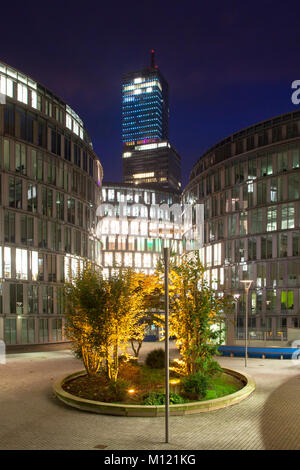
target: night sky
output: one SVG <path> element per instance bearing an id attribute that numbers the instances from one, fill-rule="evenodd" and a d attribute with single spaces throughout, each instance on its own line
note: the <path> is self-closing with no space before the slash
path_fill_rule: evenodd
<path id="1" fill-rule="evenodd" d="M 69 104 L 83 120 L 94 144 L 94 148 L 104 167 L 104 181 L 122 181 L 121 151 L 121 74 L 148 66 L 152 47 L 156 52 L 156 62 L 170 85 L 170 139 L 182 157 L 183 185 L 187 183 L 191 168 L 202 152 L 226 136 L 247 126 L 282 113 L 300 108 L 291 103 L 291 82 L 300 78 L 300 1 L 188 1 L 101 1 L 31 1 L 1 2 L 1 25 L 0 60 L 22 71 L 46 86 Z"/>

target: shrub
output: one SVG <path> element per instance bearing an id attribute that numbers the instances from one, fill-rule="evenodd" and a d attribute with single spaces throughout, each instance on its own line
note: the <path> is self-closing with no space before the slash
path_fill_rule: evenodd
<path id="1" fill-rule="evenodd" d="M 204 375 L 198 372 L 193 374 L 192 374 L 183 378 L 181 383 L 184 391 L 185 395 L 186 396 L 192 399 L 199 399 L 205 397 L 208 386 L 208 378 Z"/>
<path id="2" fill-rule="evenodd" d="M 136 362 L 134 364 L 130 361 L 126 362 L 124 362 L 120 365 L 119 372 L 119 379 L 130 382 L 135 382 L 138 380 L 141 375 L 141 370 L 139 366 Z"/>
<path id="3" fill-rule="evenodd" d="M 163 349 L 157 349 L 152 351 L 147 355 L 146 360 L 145 362 L 148 367 L 155 369 L 160 369 L 164 367 L 165 363 L 165 353 Z"/>
<path id="4" fill-rule="evenodd" d="M 221 372 L 222 374 L 222 369 L 218 362 L 214 360 L 207 360 L 205 361 L 201 361 L 200 366 L 200 373 L 208 377 L 211 377 L 215 375 L 220 375 Z"/>
<path id="5" fill-rule="evenodd" d="M 143 397 L 143 404 L 146 405 L 151 405 L 156 406 L 165 404 L 165 394 L 162 392 L 151 392 L 149 393 Z M 172 404 L 180 404 L 184 403 L 184 399 L 179 395 L 175 393 L 170 393 L 169 398 L 169 403 Z"/>
<path id="6" fill-rule="evenodd" d="M 110 381 L 110 382 L 107 389 L 107 395 L 108 401 L 114 401 L 123 402 L 127 395 L 128 388 L 130 388 L 130 384 L 126 381 L 120 379 L 116 381 Z"/>

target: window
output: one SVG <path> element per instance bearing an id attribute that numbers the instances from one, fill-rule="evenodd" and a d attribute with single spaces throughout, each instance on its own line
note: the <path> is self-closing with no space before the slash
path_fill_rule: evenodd
<path id="1" fill-rule="evenodd" d="M 10 169 L 10 142 L 8 139 L 4 139 L 4 169 L 7 171 L 11 170 Z"/>
<path id="2" fill-rule="evenodd" d="M 56 160 L 54 159 L 49 159 L 48 162 L 48 167 L 47 171 L 48 175 L 47 176 L 47 180 L 49 184 L 56 185 Z"/>
<path id="3" fill-rule="evenodd" d="M 22 344 L 34 343 L 35 341 L 35 322 L 34 318 L 22 318 L 21 323 L 21 338 Z"/>
<path id="4" fill-rule="evenodd" d="M 225 241 L 225 264 L 231 264 L 232 262 L 232 243 L 231 241 L 227 241 L 226 243 Z M 204 261 L 202 258 L 201 262 L 204 263 Z"/>
<path id="5" fill-rule="evenodd" d="M 267 235 L 269 236 L 262 236 L 261 239 L 261 259 L 268 259 L 272 258 L 272 248 L 273 244 L 272 243 L 272 235 Z"/>
<path id="6" fill-rule="evenodd" d="M 48 323 L 48 319 L 39 319 L 39 340 L 41 343 L 50 341 L 49 340 L 49 336 Z"/>
<path id="7" fill-rule="evenodd" d="M 9 206 L 14 208 L 21 209 L 22 207 L 22 180 L 17 178 L 9 177 Z"/>
<path id="8" fill-rule="evenodd" d="M 257 160 L 255 159 L 251 159 L 253 160 L 248 160 L 248 179 L 256 179 L 257 177 Z"/>
<path id="9" fill-rule="evenodd" d="M 63 315 L 64 311 L 65 301 L 64 292 L 64 288 L 62 287 L 58 287 L 56 288 L 57 296 L 57 314 L 62 315 Z"/>
<path id="10" fill-rule="evenodd" d="M 278 234 L 277 244 L 278 252 L 278 257 L 284 257 L 284 258 L 288 256 L 288 235 L 285 233 L 282 233 Z"/>
<path id="11" fill-rule="evenodd" d="M 267 210 L 267 231 L 272 231 L 277 230 L 277 207 L 268 207 Z"/>
<path id="12" fill-rule="evenodd" d="M 45 187 L 43 185 L 42 190 L 42 214 L 48 216 L 48 217 L 52 217 L 53 215 L 53 190 Z"/>
<path id="13" fill-rule="evenodd" d="M 28 174 L 27 173 L 27 162 L 26 147 L 17 143 L 15 145 L 15 168 L 16 172 L 18 172 L 24 175 Z"/>
<path id="14" fill-rule="evenodd" d="M 295 209 L 293 203 L 288 203 L 290 204 L 283 204 L 281 207 L 281 229 L 285 229 L 294 228 L 295 225 L 294 222 Z"/>
<path id="15" fill-rule="evenodd" d="M 52 222 L 51 225 L 51 244 L 52 250 L 57 251 L 61 251 L 62 249 L 62 233 L 61 224 L 55 223 L 57 222 Z"/>
<path id="16" fill-rule="evenodd" d="M 267 290 L 266 293 L 266 309 L 267 313 L 274 312 L 276 312 L 276 290 L 272 289 L 274 290 Z"/>
<path id="17" fill-rule="evenodd" d="M 53 314 L 53 287 L 51 286 L 44 286 L 43 284 L 42 289 L 42 298 L 43 314 Z"/>
<path id="18" fill-rule="evenodd" d="M 287 264 L 288 274 L 288 285 L 291 286 L 295 286 L 299 284 L 299 263 L 297 262 L 289 261 L 288 266 Z"/>
<path id="19" fill-rule="evenodd" d="M 27 86 L 24 85 L 20 83 L 18 83 L 17 86 L 17 97 L 18 101 L 19 101 L 25 104 L 28 104 L 28 93 Z"/>
<path id="20" fill-rule="evenodd" d="M 261 181 L 257 183 L 257 203 L 258 205 L 262 204 L 266 204 L 267 188 L 267 186 L 266 181 Z"/>
<path id="21" fill-rule="evenodd" d="M 292 199 L 291 200 L 295 199 L 299 199 L 299 173 L 293 174 L 288 175 L 288 199 Z"/>
<path id="22" fill-rule="evenodd" d="M 67 201 L 67 219 L 69 223 L 75 224 L 75 200 L 71 198 L 68 198 Z"/>
<path id="23" fill-rule="evenodd" d="M 21 231 L 20 236 L 20 240 L 22 244 L 30 245 L 32 246 L 33 245 L 34 237 L 34 222 L 33 217 L 29 217 L 21 214 L 20 219 L 20 225 Z"/>
<path id="24" fill-rule="evenodd" d="M 23 313 L 23 284 L 17 284 L 11 283 L 10 285 L 9 283 L 10 293 L 10 313 L 13 314 L 22 315 Z"/>
<path id="25" fill-rule="evenodd" d="M 256 239 L 257 238 L 249 238 L 248 241 L 248 260 L 251 261 L 256 260 L 257 258 L 257 251 L 256 244 L 257 246 Z"/>
<path id="26" fill-rule="evenodd" d="M 257 276 L 256 283 L 257 287 L 265 287 L 266 285 L 266 264 L 264 263 L 257 263 Z"/>
<path id="27" fill-rule="evenodd" d="M 23 249 L 18 249 L 17 247 L 16 252 L 16 278 L 18 279 L 27 280 L 28 278 L 28 272 L 27 259 L 28 253 L 27 255 L 27 250 Z"/>
<path id="28" fill-rule="evenodd" d="M 16 319 L 14 318 L 5 318 L 4 321 L 4 339 L 6 344 L 16 344 L 17 339 L 16 336 L 17 336 L 16 329 Z"/>
<path id="29" fill-rule="evenodd" d="M 228 218 L 228 237 L 233 237 L 231 236 L 237 235 L 237 216 L 235 215 L 229 215 Z"/>
<path id="30" fill-rule="evenodd" d="M 297 148 L 293 149 L 292 150 L 292 168 L 294 169 L 299 168 L 300 164 L 299 157 L 299 149 Z"/>
<path id="31" fill-rule="evenodd" d="M 37 211 L 37 185 L 29 183 L 28 182 L 27 191 L 27 210 L 30 212 L 36 213 Z"/>
<path id="32" fill-rule="evenodd" d="M 261 158 L 261 167 L 260 176 L 265 176 L 273 174 L 273 167 L 272 156 L 273 155 L 269 154 L 264 156 Z"/>
<path id="33" fill-rule="evenodd" d="M 33 149 L 31 153 L 32 159 L 32 178 L 37 180 L 42 181 L 43 179 L 43 158 L 41 153 L 34 150 Z"/>
<path id="34" fill-rule="evenodd" d="M 235 262 L 239 263 L 245 261 L 245 257 L 244 240 L 242 239 L 237 239 L 239 240 L 235 240 Z"/>
<path id="35" fill-rule="evenodd" d="M 294 292 L 292 291 L 282 291 L 281 294 L 281 311 L 292 310 L 294 309 Z"/>
<path id="36" fill-rule="evenodd" d="M 11 264 L 11 248 L 9 247 L 4 247 L 4 254 L 3 258 L 4 262 L 4 277 L 7 278 L 11 278 L 12 269 Z"/>
<path id="37" fill-rule="evenodd" d="M 299 256 L 300 254 L 300 236 L 299 232 L 293 232 L 292 237 L 292 256 Z"/>
<path id="38" fill-rule="evenodd" d="M 15 243 L 15 212 L 5 211 L 4 214 L 4 241 L 10 243 Z"/>
<path id="39" fill-rule="evenodd" d="M 259 233 L 263 231 L 263 215 L 262 208 L 254 210 L 251 213 L 251 232 L 254 233 Z"/>
<path id="40" fill-rule="evenodd" d="M 232 211 L 238 211 L 239 209 L 239 204 L 240 192 L 239 187 L 234 187 L 232 190 Z M 214 201 L 214 198 L 213 199 Z"/>
<path id="41" fill-rule="evenodd" d="M 47 248 L 47 220 L 41 219 L 39 219 L 38 222 L 38 246 L 41 248 Z"/>
<path id="42" fill-rule="evenodd" d="M 56 272 L 56 255 L 48 254 L 47 256 L 48 274 L 48 281 L 51 282 L 56 282 L 57 277 Z"/>
<path id="43" fill-rule="evenodd" d="M 60 319 L 52 319 L 52 341 L 61 341 L 62 339 L 62 320 Z"/>
<path id="44" fill-rule="evenodd" d="M 71 228 L 69 227 L 65 227 L 64 230 L 65 249 L 65 250 L 67 253 L 71 253 Z"/>
<path id="45" fill-rule="evenodd" d="M 286 171 L 288 166 L 287 161 L 287 152 L 285 151 L 281 152 L 280 151 L 277 155 L 277 169 L 278 173 L 285 171 Z"/>

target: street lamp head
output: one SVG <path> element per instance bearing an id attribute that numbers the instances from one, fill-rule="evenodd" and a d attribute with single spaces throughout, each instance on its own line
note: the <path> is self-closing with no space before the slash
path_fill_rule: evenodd
<path id="1" fill-rule="evenodd" d="M 243 283 L 246 290 L 250 289 L 251 285 L 253 281 L 254 280 L 242 280 L 239 282 Z"/>

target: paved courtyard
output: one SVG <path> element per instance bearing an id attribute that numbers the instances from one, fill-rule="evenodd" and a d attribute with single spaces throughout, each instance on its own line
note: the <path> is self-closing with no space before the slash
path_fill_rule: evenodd
<path id="1" fill-rule="evenodd" d="M 73 357 L 70 350 L 49 351 L 13 354 L 8 355 L 6 365 L 0 365 L 0 449 L 86 449 L 91 450 L 100 445 L 106 446 L 106 450 L 136 450 L 141 449 L 154 450 L 167 449 L 171 450 L 232 449 L 279 449 L 300 450 L 300 365 L 289 360 L 271 360 L 249 359 L 247 372 L 255 378 L 257 385 L 255 393 L 240 404 L 222 410 L 190 416 L 170 418 L 170 444 L 164 444 L 164 418 L 133 418 L 104 416 L 75 410 L 64 405 L 53 396 L 52 389 L 53 381 L 66 374 L 82 369 L 81 363 Z M 243 358 L 219 358 L 221 365 L 241 371 L 245 371 Z M 148 343 L 142 349 L 144 355 L 149 349 L 160 345 Z M 173 348 L 171 356 L 176 353 Z"/>

